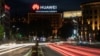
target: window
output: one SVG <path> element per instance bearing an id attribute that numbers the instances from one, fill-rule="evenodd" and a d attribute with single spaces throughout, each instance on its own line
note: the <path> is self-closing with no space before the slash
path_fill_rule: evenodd
<path id="1" fill-rule="evenodd" d="M 94 17 L 95 18 L 97 18 L 96 14 Z"/>
<path id="2" fill-rule="evenodd" d="M 92 17 L 93 16 L 90 16 L 90 20 Z"/>
<path id="3" fill-rule="evenodd" d="M 97 24 L 97 21 L 95 21 L 95 24 Z"/>
<path id="4" fill-rule="evenodd" d="M 95 29 L 97 29 L 97 26 L 95 26 Z"/>
<path id="5" fill-rule="evenodd" d="M 91 9 L 89 13 L 92 15 L 92 11 Z"/>
<path id="6" fill-rule="evenodd" d="M 92 23 L 92 21 L 90 21 L 90 26 Z"/>
<path id="7" fill-rule="evenodd" d="M 97 14 L 97 10 L 95 8 L 94 13 L 96 16 Z"/>

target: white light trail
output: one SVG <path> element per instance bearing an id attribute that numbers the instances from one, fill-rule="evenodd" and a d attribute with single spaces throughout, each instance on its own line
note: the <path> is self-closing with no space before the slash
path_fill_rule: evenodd
<path id="1" fill-rule="evenodd" d="M 21 47 L 17 47 L 13 49 L 5 51 L 0 53 L 0 55 L 2 55 L 6 53 L 14 51 L 18 49 L 20 49 L 25 47 L 27 46 L 19 46 Z"/>
<path id="2" fill-rule="evenodd" d="M 13 44 L 9 43 L 11 44 L 1 45 L 0 48 L 0 55 L 2 55 L 16 50 L 29 46 L 36 45 L 33 43 L 21 44 Z"/>

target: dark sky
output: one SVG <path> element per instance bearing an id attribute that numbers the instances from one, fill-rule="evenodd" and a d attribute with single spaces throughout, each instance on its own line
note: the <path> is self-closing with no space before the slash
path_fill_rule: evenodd
<path id="1" fill-rule="evenodd" d="M 31 9 L 32 4 L 35 3 L 39 3 L 41 5 L 57 5 L 58 6 L 58 10 L 61 11 L 72 10 L 76 10 L 80 9 L 80 4 L 86 2 L 91 1 L 89 0 L 7 0 L 5 1 L 7 5 L 8 4 L 11 8 L 10 12 L 11 14 L 11 16 L 20 16 L 18 15 L 22 16 L 28 13 Z"/>

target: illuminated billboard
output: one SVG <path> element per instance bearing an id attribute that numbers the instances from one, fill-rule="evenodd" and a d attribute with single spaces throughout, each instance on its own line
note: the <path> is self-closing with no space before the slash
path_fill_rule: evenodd
<path id="1" fill-rule="evenodd" d="M 35 12 L 54 12 L 52 13 L 57 12 L 57 5 L 45 5 L 33 4 L 32 7 L 33 10 L 35 10 Z"/>

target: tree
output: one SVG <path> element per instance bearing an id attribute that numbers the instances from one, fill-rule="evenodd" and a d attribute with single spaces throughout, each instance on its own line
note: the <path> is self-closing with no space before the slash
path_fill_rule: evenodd
<path id="1" fill-rule="evenodd" d="M 71 36 L 73 32 L 73 24 L 69 22 L 67 23 L 65 23 L 60 30 L 60 34 L 61 32 L 60 36 L 65 39 Z"/>
<path id="2" fill-rule="evenodd" d="M 2 39 L 4 34 L 4 29 L 3 25 L 0 24 L 0 39 Z"/>

